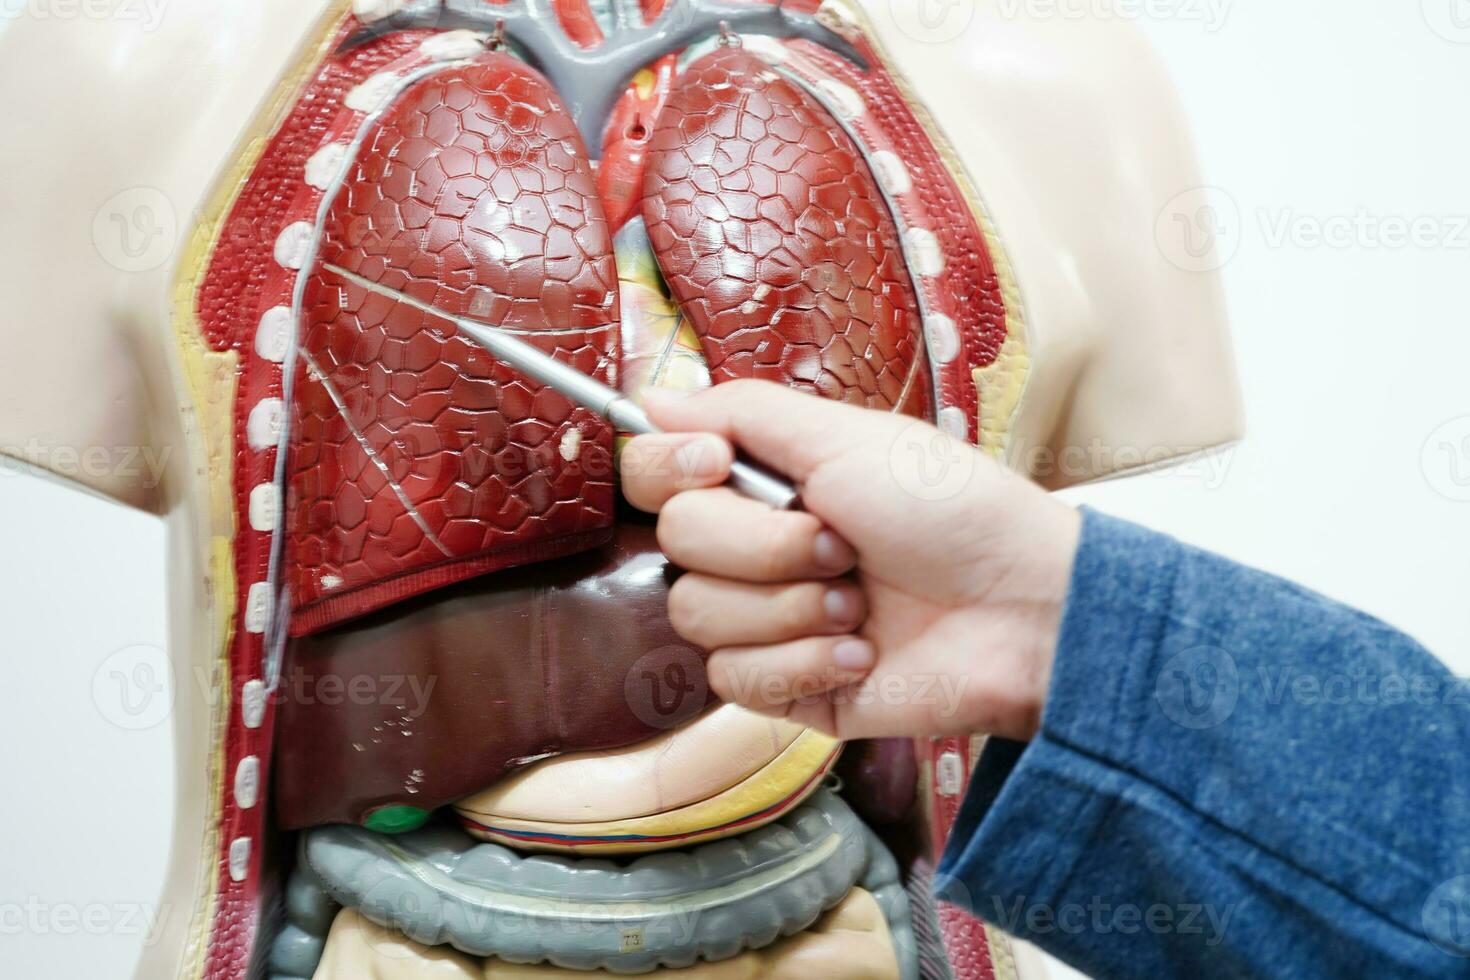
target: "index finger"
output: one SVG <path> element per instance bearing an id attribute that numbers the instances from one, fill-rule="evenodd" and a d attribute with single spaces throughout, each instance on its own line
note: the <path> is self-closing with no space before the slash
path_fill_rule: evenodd
<path id="1" fill-rule="evenodd" d="M 619 471 L 623 494 L 629 503 L 641 510 L 656 514 L 675 494 L 688 490 L 715 487 L 727 482 L 734 456 L 730 442 L 710 433 L 680 432 L 636 436 L 625 444 L 619 456 Z"/>
<path id="2" fill-rule="evenodd" d="M 692 393 L 655 389 L 645 393 L 645 405 L 652 420 L 667 431 L 698 431 L 718 434 L 749 453 L 752 458 L 800 484 L 827 460 L 871 443 L 891 427 L 894 434 L 916 421 L 846 404 L 765 381 L 734 380 Z"/>

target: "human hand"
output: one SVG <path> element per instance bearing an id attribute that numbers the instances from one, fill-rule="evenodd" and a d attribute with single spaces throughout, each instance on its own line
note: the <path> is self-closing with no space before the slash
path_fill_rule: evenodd
<path id="1" fill-rule="evenodd" d="M 672 625 L 683 638 L 708 650 L 709 683 L 719 696 L 763 713 L 783 715 L 845 739 L 983 733 L 1025 740 L 1037 732 L 1080 529 L 1080 515 L 977 451 L 912 418 L 855 408 L 762 382 L 740 381 L 686 397 L 658 391 L 647 401 L 648 414 L 667 432 L 630 440 L 621 457 L 623 494 L 640 509 L 659 513 L 658 543 L 673 563 L 687 570 L 669 592 Z M 733 455 L 732 443 L 801 485 L 804 511 L 778 512 L 723 487 Z"/>

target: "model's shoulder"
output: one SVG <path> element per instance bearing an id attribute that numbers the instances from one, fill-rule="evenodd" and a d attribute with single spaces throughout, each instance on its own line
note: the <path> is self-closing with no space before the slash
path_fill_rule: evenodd
<path id="1" fill-rule="evenodd" d="M 1147 34 L 1135 19 L 1112 7 L 1109 0 L 1074 5 L 1056 0 L 826 0 L 833 12 L 850 11 L 889 55 L 905 69 L 918 65 L 987 86 L 1001 86 L 1020 98 L 1032 93 L 1050 99 L 1064 86 L 1070 101 L 1079 98 L 1135 97 L 1141 89 L 1156 94 L 1160 86 L 1173 86 Z"/>
<path id="2" fill-rule="evenodd" d="M 1047 0 L 826 0 L 844 6 L 881 49 L 890 68 L 905 78 L 978 177 L 1016 166 L 1022 173 L 1049 170 L 1057 160 L 1072 161 L 1072 175 L 1064 182 L 1081 200 L 1126 202 L 1129 211 L 1153 214 L 1171 194 L 1199 184 L 1191 129 L 1172 79 L 1150 38 L 1134 18 L 1108 14 L 1107 0 L 1078 4 Z"/>

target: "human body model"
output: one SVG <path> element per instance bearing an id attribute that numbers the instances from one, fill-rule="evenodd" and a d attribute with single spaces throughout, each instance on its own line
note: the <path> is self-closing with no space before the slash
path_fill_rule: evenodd
<path id="1" fill-rule="evenodd" d="M 614 86 L 607 127 L 585 117 L 523 32 L 561 29 L 587 46 L 629 28 L 630 6 L 527 5 L 545 17 L 439 30 L 411 21 L 353 48 L 343 42 L 392 13 L 324 3 L 172 4 L 158 22 L 19 20 L 0 34 L 0 74 L 33 96 L 14 106 L 16 131 L 46 135 L 44 156 L 7 143 L 5 213 L 29 234 L 0 243 L 15 278 L 0 447 L 122 502 L 166 514 L 171 540 L 171 646 L 180 674 L 202 668 L 230 697 L 176 706 L 179 793 L 166 903 L 189 910 L 145 956 L 140 976 L 232 975 L 271 938 L 255 934 L 262 891 L 276 885 L 258 796 L 239 792 L 241 764 L 264 764 L 286 829 L 355 822 L 374 832 L 412 832 L 432 808 L 452 802 L 475 837 L 529 851 L 558 847 L 533 757 L 623 751 L 680 733 L 691 760 L 709 759 L 730 731 L 700 699 L 675 727 L 655 723 L 619 685 L 663 639 L 655 616 L 664 592 L 642 588 L 656 552 L 636 520 L 615 519 L 614 433 L 485 360 L 422 312 L 375 306 L 350 277 L 376 276 L 449 311 L 541 337 L 566 361 L 630 393 L 775 374 L 793 387 L 930 422 L 1054 488 L 1233 441 L 1240 417 L 1217 277 L 1175 265 L 1154 232 L 1161 211 L 1201 183 L 1168 83 L 1136 34 L 1122 23 L 1035 20 L 980 3 L 952 37 L 875 1 L 791 9 L 802 28 L 710 24 Z M 409 649 L 435 677 L 485 674 L 445 658 L 454 629 L 506 637 L 530 607 L 547 623 L 506 644 L 535 647 L 565 624 L 618 621 L 620 610 L 646 609 L 607 631 L 617 655 L 553 701 L 559 742 L 512 712 L 480 737 L 496 749 L 471 767 L 443 754 L 421 766 L 414 733 L 354 767 L 342 759 L 386 720 L 268 696 L 294 664 L 391 663 Z M 741 138 L 749 102 L 720 100 L 731 87 L 767 98 L 800 133 L 802 190 L 831 226 L 795 222 L 765 250 L 756 234 L 698 253 L 739 214 L 732 183 L 711 194 L 681 161 L 721 171 Z M 756 754 L 707 789 L 731 805 L 671 832 L 659 809 L 597 811 L 565 849 L 595 852 L 606 838 L 693 847 L 746 828 L 749 781 L 779 760 Z M 787 789 L 763 820 L 797 811 L 836 756 L 799 728 L 779 734 Z M 942 836 L 951 769 L 971 758 L 966 732 L 924 752 L 925 834 Z M 480 179 L 449 231 L 408 214 L 431 167 L 441 180 Z M 158 481 L 136 467 L 76 467 L 69 449 L 133 446 L 168 461 Z M 483 140 L 477 160 L 567 181 L 498 189 L 493 168 L 455 170 L 450 152 L 467 133 Z M 416 724 L 473 737 L 485 707 L 443 696 Z M 545 684 L 503 662 L 494 681 L 524 707 Z M 534 293 L 514 270 L 541 247 Z M 809 357 L 801 333 L 818 313 L 826 325 Z M 270 745 L 273 727 L 324 736 Z M 473 255 L 460 266 L 444 257 L 453 236 Z M 651 25 L 684 9 L 638 8 Z M 66 351 L 64 377 L 37 370 Z M 661 314 L 694 329 L 658 334 Z M 681 666 L 674 652 L 653 666 L 660 677 Z M 678 357 L 642 356 L 650 337 Z M 465 460 L 498 445 L 472 477 Z M 418 382 L 448 364 L 450 383 Z M 296 118 L 313 147 L 290 142 Z M 541 121 L 526 135 L 518 105 Z M 569 637 L 567 658 L 592 657 Z M 836 181 L 822 168 L 850 160 Z"/>

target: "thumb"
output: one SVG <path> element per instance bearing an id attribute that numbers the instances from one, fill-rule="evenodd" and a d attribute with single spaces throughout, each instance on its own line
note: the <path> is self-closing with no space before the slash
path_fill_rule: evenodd
<path id="1" fill-rule="evenodd" d="M 693 394 L 657 389 L 645 393 L 645 405 L 649 415 L 659 426 L 670 432 L 701 431 L 720 435 L 746 450 L 750 455 L 801 483 L 819 466 L 849 450 L 875 442 L 889 432 L 898 420 L 889 414 L 852 406 L 764 381 L 740 380 L 725 383 Z"/>

